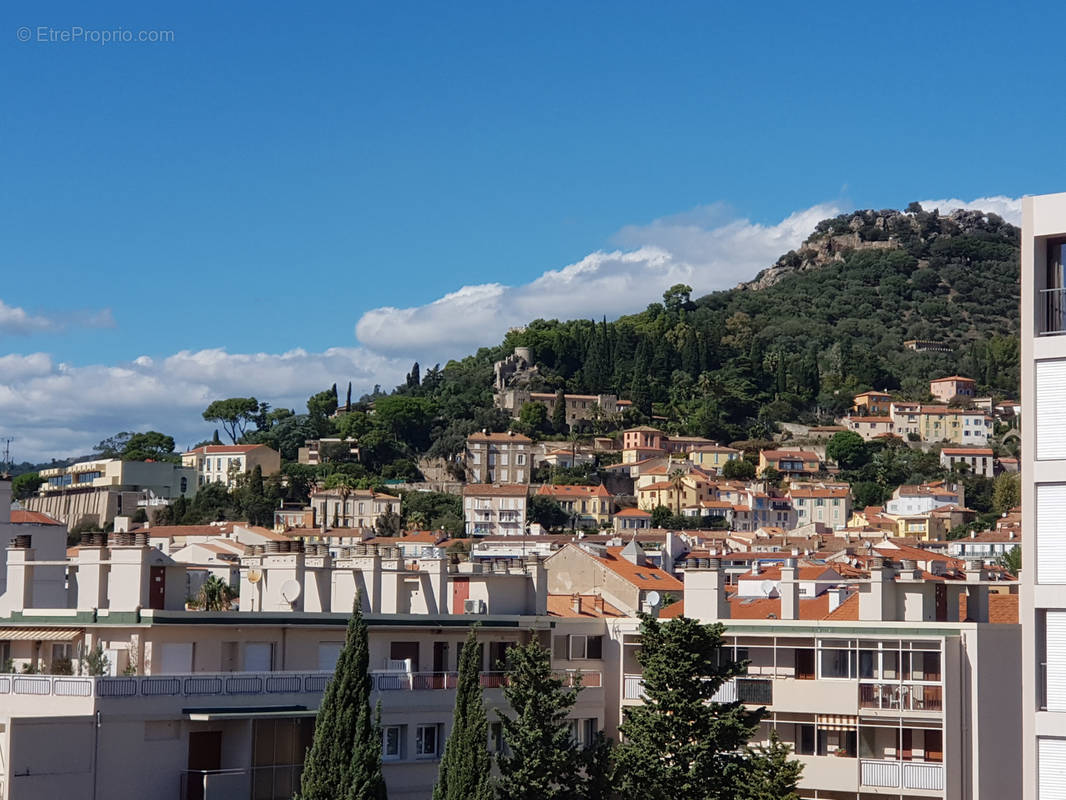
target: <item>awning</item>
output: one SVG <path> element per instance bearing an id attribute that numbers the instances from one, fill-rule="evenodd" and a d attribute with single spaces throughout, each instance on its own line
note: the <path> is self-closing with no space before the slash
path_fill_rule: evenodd
<path id="1" fill-rule="evenodd" d="M 19 627 L 1 627 L 0 632 L 0 640 L 57 641 L 72 641 L 82 634 L 82 629 L 66 628 L 41 628 Z"/>
<path id="2" fill-rule="evenodd" d="M 816 715 L 816 725 L 820 730 L 837 731 L 852 731 L 856 730 L 858 720 L 856 716 L 838 715 Z"/>
<path id="3" fill-rule="evenodd" d="M 317 716 L 317 709 L 309 709 L 305 706 L 293 705 L 286 706 L 219 707 L 199 708 L 183 708 L 182 713 L 192 721 L 213 721 L 231 719 L 301 717 Z"/>

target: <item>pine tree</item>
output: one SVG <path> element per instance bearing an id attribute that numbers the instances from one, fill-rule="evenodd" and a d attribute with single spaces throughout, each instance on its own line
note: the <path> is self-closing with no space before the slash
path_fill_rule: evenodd
<path id="1" fill-rule="evenodd" d="M 561 388 L 557 390 L 555 398 L 555 405 L 552 412 L 551 420 L 554 431 L 559 434 L 567 433 L 568 427 L 566 420 L 566 398 L 564 390 Z"/>
<path id="2" fill-rule="evenodd" d="M 326 688 L 316 721 L 313 741 L 308 751 L 301 780 L 300 800 L 383 800 L 387 797 L 381 769 L 381 734 L 370 707 L 371 677 L 369 673 L 369 651 L 367 629 L 360 607 L 361 599 L 357 596 L 348 625 L 345 645 L 338 658 L 335 673 Z"/>
<path id="3" fill-rule="evenodd" d="M 781 743 L 775 730 L 771 732 L 770 744 L 747 748 L 746 752 L 749 763 L 749 769 L 736 800 L 797 800 L 796 787 L 802 771 L 802 765 L 797 761 L 790 758 L 791 749 L 788 745 Z"/>
<path id="4" fill-rule="evenodd" d="M 478 645 L 476 627 L 470 632 L 461 652 L 458 668 L 458 681 L 452 726 L 439 768 L 438 779 L 433 792 L 433 800 L 491 800 L 493 793 L 491 773 L 492 760 L 487 748 L 487 722 L 480 683 L 480 661 L 481 649 Z"/>
<path id="5" fill-rule="evenodd" d="M 661 623 L 648 615 L 642 615 L 642 645 L 637 657 L 643 671 L 644 705 L 625 709 L 624 723 L 619 727 L 625 741 L 617 748 L 616 785 L 621 795 L 649 800 L 735 800 L 751 769 L 751 759 L 742 756 L 744 747 L 754 732 L 765 710 L 748 710 L 740 703 L 715 703 L 710 700 L 723 684 L 744 672 L 744 664 L 721 659 L 722 624 L 705 625 L 684 616 Z"/>
<path id="6" fill-rule="evenodd" d="M 508 650 L 507 666 L 508 678 L 504 693 L 515 715 L 511 717 L 499 711 L 509 752 L 499 756 L 500 777 L 497 787 L 497 796 L 502 800 L 569 800 L 578 795 L 582 782 L 579 774 L 581 755 L 572 739 L 567 716 L 576 701 L 577 690 L 564 688 L 563 681 L 552 673 L 549 652 L 534 641 Z"/>

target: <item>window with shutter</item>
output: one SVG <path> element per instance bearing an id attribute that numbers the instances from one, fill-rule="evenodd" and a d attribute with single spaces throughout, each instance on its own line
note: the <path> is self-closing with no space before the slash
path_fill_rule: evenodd
<path id="1" fill-rule="evenodd" d="M 590 659 L 602 659 L 602 644 L 603 636 L 592 636 L 588 637 L 587 646 L 587 657 Z"/>
<path id="2" fill-rule="evenodd" d="M 1066 795 L 1066 739 L 1040 738 L 1038 742 L 1038 800 L 1058 800 Z"/>
<path id="3" fill-rule="evenodd" d="M 1066 611 L 1047 611 L 1045 617 L 1045 645 L 1046 659 L 1045 682 L 1045 703 L 1048 711 L 1066 712 Z"/>
<path id="4" fill-rule="evenodd" d="M 1066 584 L 1066 484 L 1038 484 L 1036 488 L 1036 510 L 1037 582 L 1043 584 Z"/>
<path id="5" fill-rule="evenodd" d="M 553 658 L 557 660 L 567 660 L 568 656 L 568 637 L 564 635 L 562 636 L 557 636 L 553 638 Z"/>
<path id="6" fill-rule="evenodd" d="M 1036 456 L 1038 460 L 1055 459 L 1066 459 L 1066 388 L 1066 359 L 1052 361 L 1037 361 L 1036 366 Z"/>

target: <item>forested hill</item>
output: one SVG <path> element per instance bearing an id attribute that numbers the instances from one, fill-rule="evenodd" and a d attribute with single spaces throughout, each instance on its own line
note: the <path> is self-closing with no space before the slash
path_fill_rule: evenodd
<path id="1" fill-rule="evenodd" d="M 693 300 L 687 287 L 675 287 L 644 311 L 612 322 L 537 320 L 508 335 L 502 344 L 440 368 L 417 371 L 389 397 L 376 393 L 375 414 L 368 416 L 363 402 L 337 422 L 341 432 L 359 437 L 368 467 L 372 470 L 424 452 L 442 456 L 462 452 L 466 434 L 481 428 L 506 429 L 511 419 L 492 404 L 492 363 L 519 345 L 530 347 L 540 372 L 534 390 L 616 394 L 633 400 L 637 410 L 624 424 L 655 414 L 668 429 L 727 442 L 768 435 L 780 421 L 828 422 L 848 408 L 854 393 L 873 388 L 897 390 L 903 397 L 926 398 L 929 378 L 959 373 L 976 378 L 980 391 L 1016 399 L 1018 390 L 1019 230 L 993 215 L 962 211 L 944 217 L 913 205 L 905 211 L 860 211 L 821 222 L 803 246 L 764 270 L 753 283 Z M 287 451 L 300 442 L 311 425 L 302 414 L 258 437 Z M 941 341 L 954 349 L 949 353 L 915 352 L 903 347 L 908 339 Z"/>

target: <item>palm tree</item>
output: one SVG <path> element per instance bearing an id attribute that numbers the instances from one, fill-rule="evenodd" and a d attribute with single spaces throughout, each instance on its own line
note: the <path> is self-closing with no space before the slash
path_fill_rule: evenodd
<path id="1" fill-rule="evenodd" d="M 346 473 L 334 473 L 327 478 L 326 483 L 326 488 L 331 489 L 336 489 L 341 498 L 341 509 L 340 518 L 344 527 L 349 527 L 343 524 L 347 519 L 348 512 L 347 505 L 347 501 L 355 487 L 354 479 Z"/>
<path id="2" fill-rule="evenodd" d="M 235 595 L 230 585 L 214 575 L 210 575 L 201 587 L 197 599 L 197 606 L 203 611 L 225 611 L 230 609 L 231 602 Z"/>
<path id="3" fill-rule="evenodd" d="M 668 479 L 675 493 L 675 512 L 677 516 L 681 516 L 681 493 L 686 472 L 680 468 L 674 468 L 669 472 Z"/>

